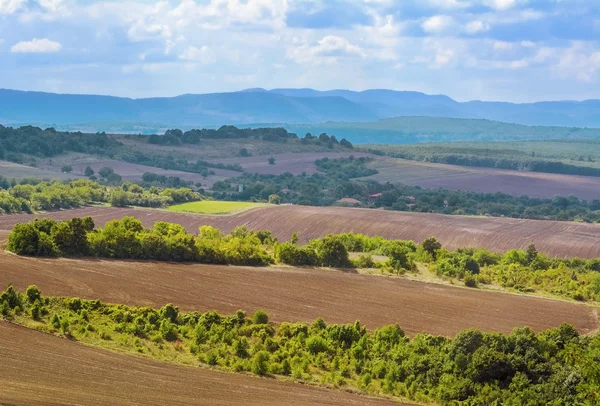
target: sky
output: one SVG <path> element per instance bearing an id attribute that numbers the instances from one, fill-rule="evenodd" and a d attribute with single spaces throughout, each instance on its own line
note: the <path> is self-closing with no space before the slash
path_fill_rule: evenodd
<path id="1" fill-rule="evenodd" d="M 233 91 L 257 87 L 269 88 L 363 89 L 378 88 L 420 91 L 431 94 L 446 94 L 457 100 L 492 100 L 522 102 L 545 100 L 580 100 L 600 97 L 600 0 L 201 0 L 148 1 L 0 0 L 0 88 L 70 93 L 87 93 L 134 97 L 174 96 L 179 94 Z"/>

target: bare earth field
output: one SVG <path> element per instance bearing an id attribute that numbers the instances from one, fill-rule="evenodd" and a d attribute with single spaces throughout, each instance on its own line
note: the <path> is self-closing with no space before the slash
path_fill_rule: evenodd
<path id="1" fill-rule="evenodd" d="M 75 174 L 65 174 L 60 172 L 60 168 L 57 170 L 49 170 L 15 163 L 7 161 L 0 161 L 0 175 L 12 179 L 12 178 L 19 179 L 31 177 L 42 179 L 57 179 L 64 180 L 81 178 Z"/>
<path id="2" fill-rule="evenodd" d="M 187 181 L 199 182 L 205 186 L 211 186 L 217 181 L 241 175 L 241 172 L 210 168 L 215 174 L 208 177 L 204 177 L 200 174 L 173 170 L 169 170 L 108 159 L 95 157 L 83 154 L 68 154 L 40 163 L 40 166 L 49 172 L 53 171 L 60 175 L 60 168 L 64 165 L 71 165 L 73 169 L 72 177 L 82 177 L 85 169 L 88 165 L 97 173 L 102 167 L 110 167 L 118 174 L 122 176 L 124 180 L 137 181 L 141 180 L 144 172 L 150 172 L 166 176 L 178 177 Z"/>
<path id="3" fill-rule="evenodd" d="M 269 156 L 255 156 L 244 158 L 239 157 L 214 160 L 215 163 L 232 164 L 239 164 L 248 172 L 252 173 L 278 175 L 288 172 L 293 174 L 298 175 L 304 172 L 311 174 L 317 172 L 315 160 L 322 159 L 326 157 L 330 159 L 346 158 L 352 155 L 356 157 L 371 156 L 365 153 L 341 152 L 317 152 L 315 153 L 288 153 L 272 155 L 276 160 L 275 165 L 269 165 L 268 160 Z"/>
<path id="4" fill-rule="evenodd" d="M 184 225 L 189 232 L 196 233 L 200 225 L 212 225 L 228 233 L 241 224 L 255 230 L 270 230 L 281 240 L 288 240 L 294 232 L 300 232 L 301 242 L 330 233 L 355 232 L 374 236 L 379 235 L 387 238 L 412 240 L 419 242 L 431 236 L 437 237 L 446 248 L 474 247 L 485 248 L 501 253 L 514 248 L 524 249 L 531 243 L 536 244 L 538 250 L 552 256 L 593 258 L 600 257 L 600 225 L 582 223 L 483 217 L 454 216 L 437 214 L 400 212 L 366 209 L 282 205 L 255 209 L 228 216 L 210 216 L 145 209 L 127 209 L 104 207 L 94 207 L 49 213 L 41 215 L 20 215 L 0 216 L 0 230 L 10 230 L 16 223 L 29 221 L 35 217 L 51 217 L 57 219 L 69 219 L 73 217 L 90 215 L 95 219 L 97 226 L 102 226 L 108 221 L 128 215 L 142 220 L 145 226 L 150 227 L 157 221 L 168 221 Z"/>
<path id="5" fill-rule="evenodd" d="M 151 405 L 279 405 L 302 406 L 311 404 L 328 405 L 403 405 L 389 400 L 378 400 L 341 391 L 325 389 L 244 375 L 224 373 L 212 370 L 159 363 L 146 359 L 88 347 L 71 341 L 0 321 L 0 356 L 2 363 L 0 370 L 0 404 L 5 406 L 28 405 L 60 406 L 73 405 L 128 405 L 132 406 Z"/>
<path id="6" fill-rule="evenodd" d="M 426 189 L 437 188 L 444 188 L 454 190 L 465 190 L 489 193 L 501 192 L 517 196 L 526 195 L 534 197 L 551 198 L 558 195 L 563 196 L 574 195 L 584 200 L 600 199 L 600 177 L 594 177 L 554 174 L 462 166 L 422 162 L 390 158 L 381 158 L 370 164 L 380 173 L 362 179 L 372 179 L 380 182 L 401 183 L 414 186 L 419 186 Z"/>
<path id="7" fill-rule="evenodd" d="M 425 332 L 442 335 L 451 335 L 468 328 L 508 333 L 515 327 L 529 326 L 537 331 L 557 326 L 564 322 L 571 323 L 583 334 L 597 329 L 598 324 L 596 308 L 572 302 L 426 283 L 398 278 L 305 268 L 280 267 L 260 268 L 134 261 L 58 259 L 41 259 L 21 257 L 3 252 L 0 256 L 0 286 L 3 290 L 10 282 L 22 292 L 28 285 L 36 284 L 46 296 L 75 296 L 90 299 L 99 299 L 111 303 L 159 307 L 172 302 L 183 310 L 204 311 L 214 310 L 226 314 L 232 314 L 240 308 L 251 314 L 258 309 L 266 310 L 274 322 L 297 321 L 311 322 L 321 316 L 327 323 L 349 323 L 359 320 L 370 329 L 397 323 L 410 335 Z"/>

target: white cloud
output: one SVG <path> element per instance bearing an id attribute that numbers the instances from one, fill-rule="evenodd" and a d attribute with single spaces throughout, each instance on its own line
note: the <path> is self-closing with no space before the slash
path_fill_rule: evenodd
<path id="1" fill-rule="evenodd" d="M 440 33 L 445 31 L 453 25 L 454 21 L 452 17 L 441 15 L 436 15 L 426 19 L 422 24 L 423 30 L 429 33 Z"/>
<path id="2" fill-rule="evenodd" d="M 497 10 L 507 10 L 513 7 L 517 4 L 517 0 L 486 0 L 485 3 L 489 6 Z"/>
<path id="3" fill-rule="evenodd" d="M 522 47 L 527 48 L 533 48 L 537 45 L 534 42 L 525 40 L 527 41 L 521 41 L 520 44 Z"/>
<path id="4" fill-rule="evenodd" d="M 491 28 L 490 27 L 488 23 L 480 20 L 473 20 L 466 24 L 465 29 L 466 32 L 470 34 L 474 34 L 487 31 Z"/>
<path id="5" fill-rule="evenodd" d="M 27 0 L 0 0 L 0 15 L 5 14 L 12 14 L 16 12 L 22 8 L 25 4 Z"/>
<path id="6" fill-rule="evenodd" d="M 493 44 L 493 48 L 496 50 L 511 50 L 513 45 L 509 42 L 501 41 L 495 41 Z"/>
<path id="7" fill-rule="evenodd" d="M 359 47 L 352 44 L 345 38 L 337 36 L 330 35 L 325 37 L 313 44 L 305 44 L 288 50 L 287 57 L 299 63 L 305 63 L 310 62 L 317 63 L 324 62 L 331 63 L 336 62 L 338 57 L 358 57 L 362 58 L 366 57 L 365 52 Z"/>
<path id="8" fill-rule="evenodd" d="M 188 46 L 186 50 L 179 55 L 179 59 L 191 62 L 195 62 L 203 64 L 210 64 L 216 62 L 216 57 L 213 51 L 209 47 L 205 46 L 198 48 L 194 46 Z"/>
<path id="9" fill-rule="evenodd" d="M 50 40 L 46 38 L 39 39 L 35 38 L 30 41 L 22 41 L 17 43 L 11 47 L 11 52 L 16 53 L 51 53 L 58 52 L 62 49 L 62 45 L 58 42 Z"/>

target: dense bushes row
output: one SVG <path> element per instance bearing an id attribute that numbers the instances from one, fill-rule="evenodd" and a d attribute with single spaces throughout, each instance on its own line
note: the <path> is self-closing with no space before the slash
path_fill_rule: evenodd
<path id="1" fill-rule="evenodd" d="M 509 335 L 466 330 L 451 338 L 423 333 L 409 339 L 398 325 L 389 325 L 370 332 L 358 322 L 343 325 L 327 324 L 320 318 L 311 324 L 299 323 L 270 324 L 266 312 L 257 311 L 250 320 L 242 310 L 231 316 L 224 316 L 215 312 L 199 313 L 184 313 L 170 303 L 159 309 L 112 305 L 76 298 L 44 298 L 36 287 L 30 286 L 24 295 L 10 287 L 0 295 L 0 317 L 95 345 L 117 347 L 124 351 L 160 356 L 164 361 L 192 363 L 196 361 L 234 372 L 249 372 L 262 376 L 288 376 L 299 381 L 352 389 L 377 396 L 392 395 L 418 402 L 452 405 L 590 405 L 600 404 L 600 377 L 597 366 L 600 361 L 600 335 L 581 336 L 571 325 L 564 325 L 535 334 L 530 328 L 517 328 Z"/>
<path id="2" fill-rule="evenodd" d="M 59 181 L 45 182 L 35 182 L 15 185 L 4 191 L 0 185 L 0 214 L 29 213 L 36 211 L 47 211 L 80 207 L 96 202 L 107 202 L 114 206 L 123 207 L 123 206 L 164 207 L 176 203 L 181 203 L 202 200 L 206 197 L 188 188 L 163 188 L 151 187 L 147 190 L 131 182 L 125 182 L 117 187 L 107 187 L 91 180 L 78 180 L 64 183 Z"/>
<path id="3" fill-rule="evenodd" d="M 0 124 L 0 159 L 4 159 L 17 162 L 21 160 L 18 155 L 23 154 L 33 155 L 39 157 L 52 157 L 69 151 L 101 155 L 107 155 L 112 151 L 120 147 L 121 143 L 109 137 L 104 133 L 88 134 L 84 134 L 80 132 L 60 132 L 52 128 L 43 129 L 31 126 L 24 126 L 19 128 L 5 127 Z"/>
<path id="4" fill-rule="evenodd" d="M 541 159 L 530 156 L 526 156 L 518 151 L 510 150 L 508 155 L 505 155 L 505 151 L 497 151 L 497 156 L 493 156 L 493 151 L 489 150 L 483 151 L 491 156 L 482 156 L 481 151 L 476 150 L 471 152 L 466 148 L 458 148 L 459 152 L 455 153 L 451 152 L 443 152 L 441 153 L 431 152 L 426 146 L 422 151 L 417 148 L 410 146 L 408 151 L 392 151 L 384 149 L 368 149 L 368 152 L 379 155 L 386 155 L 404 159 L 456 165 L 494 168 L 525 171 L 550 173 L 600 177 L 600 168 L 588 166 L 572 164 L 554 160 Z M 443 148 L 449 151 L 452 148 Z"/>
<path id="5" fill-rule="evenodd" d="M 8 250 L 21 255 L 40 256 L 93 256 L 109 258 L 138 259 L 260 266 L 276 262 L 296 266 L 318 266 L 340 268 L 379 268 L 383 271 L 400 274 L 417 270 L 417 263 L 429 264 L 429 269 L 442 278 L 457 279 L 472 287 L 490 284 L 525 292 L 539 291 L 579 300 L 600 301 L 600 259 L 550 258 L 538 252 L 532 244 L 526 251 L 512 250 L 502 255 L 483 249 L 460 249 L 448 252 L 435 238 L 429 238 L 418 244 L 412 241 L 394 240 L 351 233 L 332 235 L 312 240 L 304 246 L 297 245 L 297 235 L 288 242 L 279 243 L 269 231 L 250 231 L 240 226 L 227 235 L 212 227 L 202 226 L 197 235 L 190 235 L 181 225 L 162 222 L 156 223 L 152 229 L 145 229 L 139 220 L 129 217 L 107 223 L 104 229 L 94 229 L 92 218 L 88 218 L 60 222 L 44 219 L 17 225 L 9 236 Z M 362 253 L 359 257 L 351 259 L 349 253 Z M 374 260 L 373 255 L 384 256 L 384 260 Z"/>

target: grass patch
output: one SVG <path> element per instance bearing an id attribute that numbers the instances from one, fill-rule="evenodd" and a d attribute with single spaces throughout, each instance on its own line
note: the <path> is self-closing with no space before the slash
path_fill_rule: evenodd
<path id="1" fill-rule="evenodd" d="M 205 201 L 192 202 L 178 205 L 170 206 L 167 210 L 181 212 L 186 212 L 202 214 L 229 214 L 247 210 L 253 208 L 267 206 L 267 204 L 263 203 L 242 202 L 226 201 L 211 201 L 207 200 Z"/>

